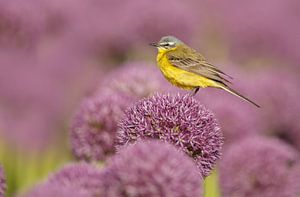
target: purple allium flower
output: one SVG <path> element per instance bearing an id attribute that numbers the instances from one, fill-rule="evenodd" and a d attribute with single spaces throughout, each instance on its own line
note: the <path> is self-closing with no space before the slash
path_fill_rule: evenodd
<path id="1" fill-rule="evenodd" d="M 195 160 L 199 168 L 200 173 L 204 176 L 207 176 L 213 167 L 216 161 L 220 158 L 223 141 L 223 137 L 219 126 L 212 112 L 209 111 L 196 100 L 189 95 L 183 96 L 179 95 L 175 96 L 167 95 L 157 95 L 140 101 L 126 111 L 124 119 L 121 120 L 118 132 L 118 141 L 119 145 L 126 145 L 140 139 L 146 139 L 151 138 L 169 142 L 175 145 Z"/>
<path id="2" fill-rule="evenodd" d="M 71 132 L 70 134 L 72 150 L 75 157 L 81 160 L 104 160 L 108 156 L 115 152 L 115 139 L 117 128 L 117 123 L 123 114 L 123 113 L 129 104 L 130 99 L 118 92 L 114 91 L 103 90 L 98 92 L 97 94 L 91 97 L 84 100 L 75 115 L 71 124 Z"/>
<path id="3" fill-rule="evenodd" d="M 252 105 L 241 100 L 231 95 L 226 93 L 219 90 L 212 90 L 209 95 L 199 95 L 199 100 L 206 104 L 214 113 L 216 117 L 219 121 L 225 138 L 225 145 L 227 141 L 227 143 L 236 141 L 240 139 L 251 135 L 255 135 L 262 132 L 261 119 L 259 115 L 259 110 Z M 202 94 L 208 94 L 208 91 Z M 223 94 L 228 94 L 224 96 Z M 201 98 L 206 97 L 203 99 Z"/>
<path id="4" fill-rule="evenodd" d="M 200 89 L 199 93 L 195 97 L 213 111 L 216 117 L 219 121 L 223 133 L 225 138 L 225 147 L 228 143 L 236 141 L 248 136 L 253 135 L 261 134 L 263 130 L 263 126 L 265 122 L 261 119 L 261 114 L 263 110 L 259 109 L 235 96 L 224 91 L 218 89 L 212 88 L 208 88 L 204 89 Z M 265 109 L 263 105 L 257 95 L 251 92 L 251 88 L 257 88 L 258 85 L 253 78 L 255 76 L 250 72 L 246 72 L 241 70 L 237 67 L 233 68 L 228 68 L 229 72 L 233 76 L 235 81 L 234 88 L 242 94 L 248 97 L 252 100 L 263 106 L 262 108 Z M 230 70 L 235 70 L 231 72 Z"/>
<path id="5" fill-rule="evenodd" d="M 0 197 L 4 197 L 5 195 L 6 187 L 6 183 L 5 179 L 4 172 L 1 166 L 0 167 Z"/>
<path id="6" fill-rule="evenodd" d="M 37 187 L 30 191 L 26 194 L 20 196 L 27 197 L 89 197 L 92 195 L 75 187 L 71 187 L 57 184 L 49 184 L 45 183 L 47 184 L 42 184 L 37 186 Z"/>
<path id="7" fill-rule="evenodd" d="M 102 180 L 101 170 L 97 168 L 91 164 L 83 163 L 73 163 L 75 164 L 71 164 L 67 165 L 62 169 L 51 176 L 50 176 L 48 181 L 46 182 L 49 184 L 55 184 L 60 185 L 64 187 L 71 187 L 76 188 L 79 190 L 83 190 L 92 194 L 95 195 L 99 194 L 101 190 L 100 185 L 102 184 L 103 178 Z"/>
<path id="8" fill-rule="evenodd" d="M 294 192 L 298 194 L 299 197 L 300 191 L 300 169 L 299 160 L 297 164 L 297 165 L 294 167 L 293 172 L 290 179 L 290 183 L 293 183 L 290 186 L 290 190 L 292 191 L 296 191 Z M 299 153 L 298 151 L 298 155 L 299 157 Z"/>
<path id="9" fill-rule="evenodd" d="M 232 48 L 234 58 L 246 58 L 246 59 L 262 57 L 269 57 L 286 62 L 294 62 L 299 65 L 300 56 L 298 50 L 300 39 L 294 37 L 299 34 L 300 30 L 298 23 L 300 15 L 297 11 L 299 8 L 299 2 L 296 0 L 288 0 L 284 1 L 280 0 L 259 0 L 249 1 L 246 3 L 236 0 L 231 0 L 225 2 L 215 1 L 212 7 L 216 8 L 215 13 L 218 13 L 217 17 L 222 21 L 222 30 Z"/>
<path id="10" fill-rule="evenodd" d="M 25 25 L 26 23 L 26 17 L 23 17 L 23 21 L 21 15 L 24 14 L 29 14 L 25 11 L 31 6 L 26 6 L 27 4 L 21 3 L 23 2 L 22 1 L 6 2 L 2 1 L 1 3 L 0 1 L 0 25 L 1 29 L 0 38 L 0 46 L 3 47 L 7 47 L 12 45 L 21 46 L 26 46 L 32 44 L 34 40 L 33 41 L 33 36 L 37 29 L 36 28 L 32 26 L 32 18 L 31 21 L 27 21 L 27 26 Z M 32 1 L 28 3 L 29 4 L 33 4 L 32 6 L 34 6 L 33 2 Z M 16 3 L 23 4 L 21 5 L 23 6 L 17 6 L 18 4 Z M 30 15 L 26 15 L 28 16 L 32 16 L 32 14 Z M 38 9 L 39 14 L 41 14 Z"/>
<path id="11" fill-rule="evenodd" d="M 129 63 L 122 65 L 117 69 L 110 74 L 111 75 L 106 76 L 102 83 L 102 85 L 112 90 L 122 92 L 127 95 L 135 99 L 139 99 L 144 97 L 148 97 L 156 92 L 164 91 L 162 87 L 167 83 L 165 79 L 163 79 L 162 75 L 156 67 L 156 65 L 151 64 L 144 62 L 132 62 L 134 63 Z"/>
<path id="12" fill-rule="evenodd" d="M 33 54 L 14 51 L 7 51 L 0 54 L 0 65 L 4 72 L 0 72 L 0 98 L 1 112 L 4 119 L 3 130 L 0 131 L 1 135 L 8 144 L 12 144 L 12 147 L 18 146 L 21 150 L 38 151 L 45 150 L 51 143 L 59 144 L 62 140 L 61 135 L 63 131 L 61 126 L 65 124 L 66 117 L 71 113 L 77 101 L 83 94 L 86 89 L 87 84 L 92 83 L 95 78 L 90 75 L 90 69 L 85 69 L 84 66 L 80 66 L 79 60 L 75 57 L 69 56 L 68 52 L 59 54 L 57 53 L 46 56 L 42 58 L 38 58 Z M 83 77 L 82 72 L 85 73 Z"/>
<path id="13" fill-rule="evenodd" d="M 182 2 L 169 0 L 161 1 L 157 4 L 154 4 L 146 0 L 136 0 L 123 2 L 121 3 L 116 0 L 109 1 L 105 0 L 84 2 L 77 3 L 78 11 L 72 14 L 73 19 L 72 30 L 69 37 L 77 47 L 82 49 L 91 54 L 95 53 L 103 59 L 109 57 L 113 60 L 117 59 L 121 59 L 132 49 L 134 44 L 147 43 L 152 40 L 157 40 L 163 35 L 165 35 L 171 32 L 175 35 L 182 38 L 189 38 L 192 36 L 195 25 L 195 17 L 188 5 Z M 166 12 L 166 7 L 170 10 L 169 17 L 160 17 Z M 89 24 L 85 22 L 89 20 Z M 110 22 L 114 20 L 114 24 Z"/>
<path id="14" fill-rule="evenodd" d="M 51 37 L 52 39 L 60 34 L 66 25 L 67 11 L 65 10 L 60 10 L 55 5 L 54 1 L 49 2 L 45 1 L 30 0 L 25 3 L 24 1 L 20 0 L 3 2 L 0 2 L 0 25 L 1 29 L 0 38 L 0 46 L 9 47 L 32 49 L 35 49 L 39 45 L 43 45 L 45 40 Z M 62 1 L 67 3 L 67 0 Z M 71 6 L 70 2 L 68 6 Z M 36 12 L 32 12 L 33 9 Z"/>
<path id="15" fill-rule="evenodd" d="M 260 117 L 263 121 L 264 133 L 273 136 L 278 137 L 300 150 L 300 124 L 298 116 L 300 113 L 300 105 L 298 104 L 300 95 L 300 92 L 298 91 L 300 82 L 298 75 L 296 74 L 282 69 L 274 71 L 269 69 L 265 69 L 267 70 L 262 71 L 252 79 L 257 82 L 256 88 L 250 89 L 248 90 L 253 92 L 252 93 L 258 99 L 260 103 L 263 108 L 260 113 Z M 282 76 L 286 79 L 278 81 Z"/>
<path id="16" fill-rule="evenodd" d="M 169 196 L 178 197 L 184 196 L 188 197 L 201 196 L 202 192 L 202 179 L 194 162 L 187 156 L 170 144 L 161 142 L 157 140 L 153 140 L 149 141 L 140 141 L 136 144 L 125 147 L 118 152 L 112 159 L 108 167 L 104 172 L 105 183 L 104 188 L 105 189 L 104 196 L 118 196 L 122 197 L 129 196 L 142 196 L 146 197 L 157 196 Z"/>
<path id="17" fill-rule="evenodd" d="M 250 137 L 231 145 L 224 153 L 223 158 L 220 163 L 220 175 L 222 192 L 224 197 L 241 196 L 254 197 L 258 196 L 271 197 L 284 197 L 297 196 L 298 192 L 300 192 L 300 182 L 295 182 L 294 180 L 299 180 L 300 174 L 297 170 L 297 165 L 299 168 L 299 154 L 290 146 L 276 139 L 271 139 L 255 137 Z M 295 179 L 295 174 L 299 177 Z"/>
<path id="18" fill-rule="evenodd" d="M 161 1 L 157 4 L 154 4 L 146 0 L 136 0 L 128 2 L 126 6 L 124 6 L 126 10 L 127 20 L 132 22 L 132 26 L 134 31 L 140 38 L 139 40 L 145 40 L 158 39 L 163 35 L 168 35 L 170 31 L 171 33 L 185 40 L 189 39 L 194 34 L 192 33 L 196 28 L 195 23 L 196 21 L 195 14 L 189 6 L 189 4 L 178 1 L 167 0 L 165 1 Z M 169 16 L 162 18 L 161 15 L 165 13 L 166 7 L 170 11 Z M 144 12 L 140 12 L 141 9 Z M 134 15 L 131 13 L 135 13 Z"/>

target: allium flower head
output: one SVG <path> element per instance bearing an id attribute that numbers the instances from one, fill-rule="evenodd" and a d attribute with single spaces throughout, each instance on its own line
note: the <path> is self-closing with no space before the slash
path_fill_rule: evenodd
<path id="1" fill-rule="evenodd" d="M 72 122 L 71 127 L 71 132 L 70 136 L 73 153 L 78 159 L 89 160 L 104 160 L 106 156 L 114 153 L 114 146 L 115 138 L 117 127 L 117 123 L 128 105 L 129 99 L 125 96 L 116 92 L 103 91 L 83 101 L 76 114 Z"/>
<path id="2" fill-rule="evenodd" d="M 213 114 L 203 106 L 196 100 L 188 95 L 184 96 L 179 95 L 175 96 L 167 95 L 156 95 L 154 96 L 140 101 L 126 111 L 124 119 L 121 120 L 118 132 L 118 141 L 119 145 L 125 145 L 134 142 L 138 139 L 144 139 L 151 138 L 172 143 L 187 154 L 194 159 L 197 164 L 202 175 L 207 176 L 215 164 L 216 160 L 220 158 L 221 153 L 220 153 L 223 142 L 223 137 L 218 124 Z"/>
<path id="3" fill-rule="evenodd" d="M 75 164 L 70 164 L 66 166 L 61 170 L 51 176 L 50 177 L 48 181 L 49 184 L 55 184 L 60 185 L 64 187 L 71 187 L 76 188 L 79 190 L 83 190 L 87 192 L 91 193 L 95 195 L 100 193 L 101 189 L 100 188 L 101 183 L 103 179 L 102 178 L 101 171 L 94 166 L 90 164 L 84 163 L 73 163 Z"/>
<path id="4" fill-rule="evenodd" d="M 6 189 L 6 182 L 4 177 L 4 173 L 2 168 L 0 165 L 0 197 L 3 197 L 5 193 Z"/>
<path id="5" fill-rule="evenodd" d="M 119 0 L 81 1 L 65 1 L 56 1 L 56 4 L 61 5 L 58 10 L 68 10 L 63 12 L 69 13 L 65 19 L 70 27 L 68 27 L 67 35 L 63 36 L 68 40 L 65 41 L 72 50 L 79 50 L 82 52 L 102 61 L 108 62 L 112 61 L 117 62 L 123 61 L 132 50 L 141 43 L 144 45 L 152 40 L 158 40 L 162 35 L 166 35 L 170 32 L 179 37 L 187 39 L 192 37 L 193 33 L 196 28 L 195 15 L 186 3 L 179 1 L 165 0 L 155 4 L 146 0 L 137 0 L 120 2 Z M 169 11 L 169 17 L 159 17 L 166 12 L 166 7 Z"/>
<path id="6" fill-rule="evenodd" d="M 251 105 L 231 95 L 221 95 L 226 93 L 222 92 L 218 92 L 218 90 L 213 90 L 215 94 L 206 95 L 208 96 L 205 99 L 209 99 L 202 103 L 210 103 L 206 105 L 210 107 L 213 112 L 214 112 L 220 123 L 225 139 L 225 146 L 227 142 L 233 142 L 250 135 L 255 135 L 261 132 L 261 120 L 259 116 L 259 111 Z M 202 101 L 203 99 L 199 99 Z"/>
<path id="7" fill-rule="evenodd" d="M 288 0 L 284 1 L 280 0 L 257 0 L 245 2 L 234 0 L 224 2 L 216 1 L 215 0 L 212 6 L 217 9 L 213 11 L 215 12 L 223 24 L 222 29 L 223 33 L 232 47 L 234 58 L 255 58 L 263 56 L 272 57 L 274 60 L 279 58 L 285 62 L 291 62 L 291 59 L 295 63 L 299 65 L 300 56 L 298 52 L 298 48 L 300 39 L 295 39 L 294 36 L 299 34 L 300 30 L 299 25 L 297 25 L 300 14 L 295 10 L 299 10 L 299 2 L 296 0 Z"/>
<path id="8" fill-rule="evenodd" d="M 82 191 L 75 187 L 67 187 L 63 185 L 55 184 L 43 184 L 38 186 L 31 191 L 24 195 L 22 196 L 25 197 L 89 197 L 92 195 L 89 193 L 85 193 L 87 192 Z"/>
<path id="9" fill-rule="evenodd" d="M 162 91 L 162 84 L 166 83 L 156 66 L 148 63 L 142 62 L 132 62 L 134 63 L 129 63 L 122 65 L 112 73 L 105 78 L 102 83 L 105 87 L 115 90 L 113 91 L 118 91 L 122 92 L 127 95 L 136 99 L 138 99 L 149 96 L 157 92 Z"/>
<path id="10" fill-rule="evenodd" d="M 282 197 L 297 196 L 298 192 L 300 192 L 300 182 L 294 180 L 299 180 L 300 176 L 297 166 L 299 167 L 299 155 L 293 148 L 286 144 L 275 139 L 267 139 L 256 137 L 250 137 L 231 145 L 224 153 L 223 159 L 220 164 L 220 171 L 221 185 L 224 197 L 241 196 L 254 197 L 258 196 L 271 197 Z"/>
<path id="11" fill-rule="evenodd" d="M 176 197 L 187 196 L 201 196 L 202 192 L 202 178 L 198 171 L 196 166 L 192 160 L 180 151 L 170 144 L 161 142 L 157 140 L 153 140 L 149 141 L 140 141 L 136 144 L 127 146 L 115 155 L 112 159 L 107 170 L 103 173 L 106 181 L 104 187 L 105 189 L 104 196 L 131 196 L 135 197 L 142 196 L 146 197 L 159 196 L 171 196 Z"/>
<path id="12" fill-rule="evenodd" d="M 139 40 L 144 40 L 159 39 L 162 35 L 166 35 L 170 32 L 185 40 L 189 39 L 193 34 L 192 32 L 196 30 L 195 26 L 196 18 L 195 14 L 192 10 L 187 3 L 185 3 L 178 1 L 164 0 L 166 1 L 159 1 L 156 5 L 150 2 L 145 0 L 137 0 L 128 2 L 128 4 L 124 6 L 127 17 L 127 22 L 131 22 L 134 32 L 140 37 Z M 165 13 L 166 9 L 170 11 L 169 13 L 169 17 L 161 17 L 162 14 Z M 143 12 L 140 11 L 142 8 Z M 131 13 L 135 13 L 134 15 Z"/>
<path id="13" fill-rule="evenodd" d="M 262 125 L 264 128 L 265 134 L 278 137 L 288 143 L 294 146 L 300 151 L 300 124 L 298 116 L 300 112 L 300 105 L 298 104 L 300 95 L 300 92 L 298 91 L 300 82 L 297 74 L 281 69 L 275 71 L 273 70 L 267 69 L 255 76 L 254 81 L 258 81 L 259 85 L 252 89 L 248 91 L 252 91 L 252 95 L 256 95 L 264 109 L 260 113 L 260 117 L 263 121 Z M 285 76 L 285 80 L 278 82 L 278 79 L 283 76 Z"/>
<path id="14" fill-rule="evenodd" d="M 263 127 L 265 123 L 260 116 L 263 110 L 261 110 L 231 94 L 214 88 L 207 88 L 195 96 L 198 100 L 204 104 L 213 111 L 216 117 L 219 121 L 223 133 L 225 138 L 225 146 L 232 142 L 236 141 L 251 135 L 256 135 L 262 133 Z M 229 73 L 233 73 L 233 76 L 238 83 L 234 88 L 246 96 L 250 98 L 259 104 L 265 109 L 265 107 L 261 101 L 256 94 L 250 92 L 250 89 L 255 88 L 260 85 L 254 82 L 248 83 L 253 80 L 253 74 L 243 71 L 237 66 L 234 67 L 230 67 L 224 70 L 229 70 Z"/>
<path id="15" fill-rule="evenodd" d="M 0 36 L 0 46 L 11 47 L 24 47 L 27 49 L 36 47 L 36 45 L 41 44 L 47 36 L 53 36 L 59 33 L 64 29 L 65 25 L 66 16 L 64 16 L 67 12 L 64 8 L 64 11 L 58 9 L 57 10 L 58 6 L 55 8 L 53 1 L 49 2 L 45 1 L 41 2 L 42 1 L 30 0 L 25 2 L 21 0 L 14 1 L 0 1 L 0 25 L 1 29 Z M 70 2 L 68 6 L 72 6 Z M 33 13 L 32 10 L 36 10 Z M 63 4 L 65 7 L 65 3 L 62 3 Z"/>

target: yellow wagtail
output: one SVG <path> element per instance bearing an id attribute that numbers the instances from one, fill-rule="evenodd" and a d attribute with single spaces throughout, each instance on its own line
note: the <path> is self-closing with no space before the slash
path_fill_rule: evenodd
<path id="1" fill-rule="evenodd" d="M 199 53 L 185 44 L 181 41 L 173 36 L 166 36 L 162 37 L 158 43 L 151 43 L 150 45 L 154 46 L 158 49 L 157 62 L 160 69 L 162 73 L 169 82 L 178 87 L 189 90 L 193 90 L 192 96 L 198 92 L 199 88 L 213 87 L 222 89 L 240 98 L 253 104 L 258 107 L 260 107 L 259 105 L 242 95 L 228 86 L 228 83 L 232 83 L 225 77 L 232 79 L 232 78 L 211 64 Z"/>

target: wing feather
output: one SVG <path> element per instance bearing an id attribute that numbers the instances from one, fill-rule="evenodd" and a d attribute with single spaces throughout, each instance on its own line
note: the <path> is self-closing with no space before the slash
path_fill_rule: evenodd
<path id="1" fill-rule="evenodd" d="M 228 77 L 231 79 L 233 78 L 231 77 L 220 70 L 213 65 L 206 61 L 204 57 L 200 54 L 194 50 L 190 48 L 185 46 L 181 46 L 182 48 L 178 50 L 181 51 L 179 54 L 177 50 L 171 51 L 166 54 L 168 59 L 172 65 L 179 68 L 199 75 L 226 85 L 226 83 L 232 83 L 228 80 L 224 76 Z"/>

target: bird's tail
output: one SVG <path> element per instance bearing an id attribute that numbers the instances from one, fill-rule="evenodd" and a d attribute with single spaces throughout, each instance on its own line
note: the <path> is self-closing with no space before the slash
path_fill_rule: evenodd
<path id="1" fill-rule="evenodd" d="M 220 88 L 240 98 L 243 99 L 243 100 L 248 102 L 254 105 L 259 108 L 260 108 L 260 106 L 254 102 L 247 98 L 231 88 L 227 86 L 220 86 Z"/>

